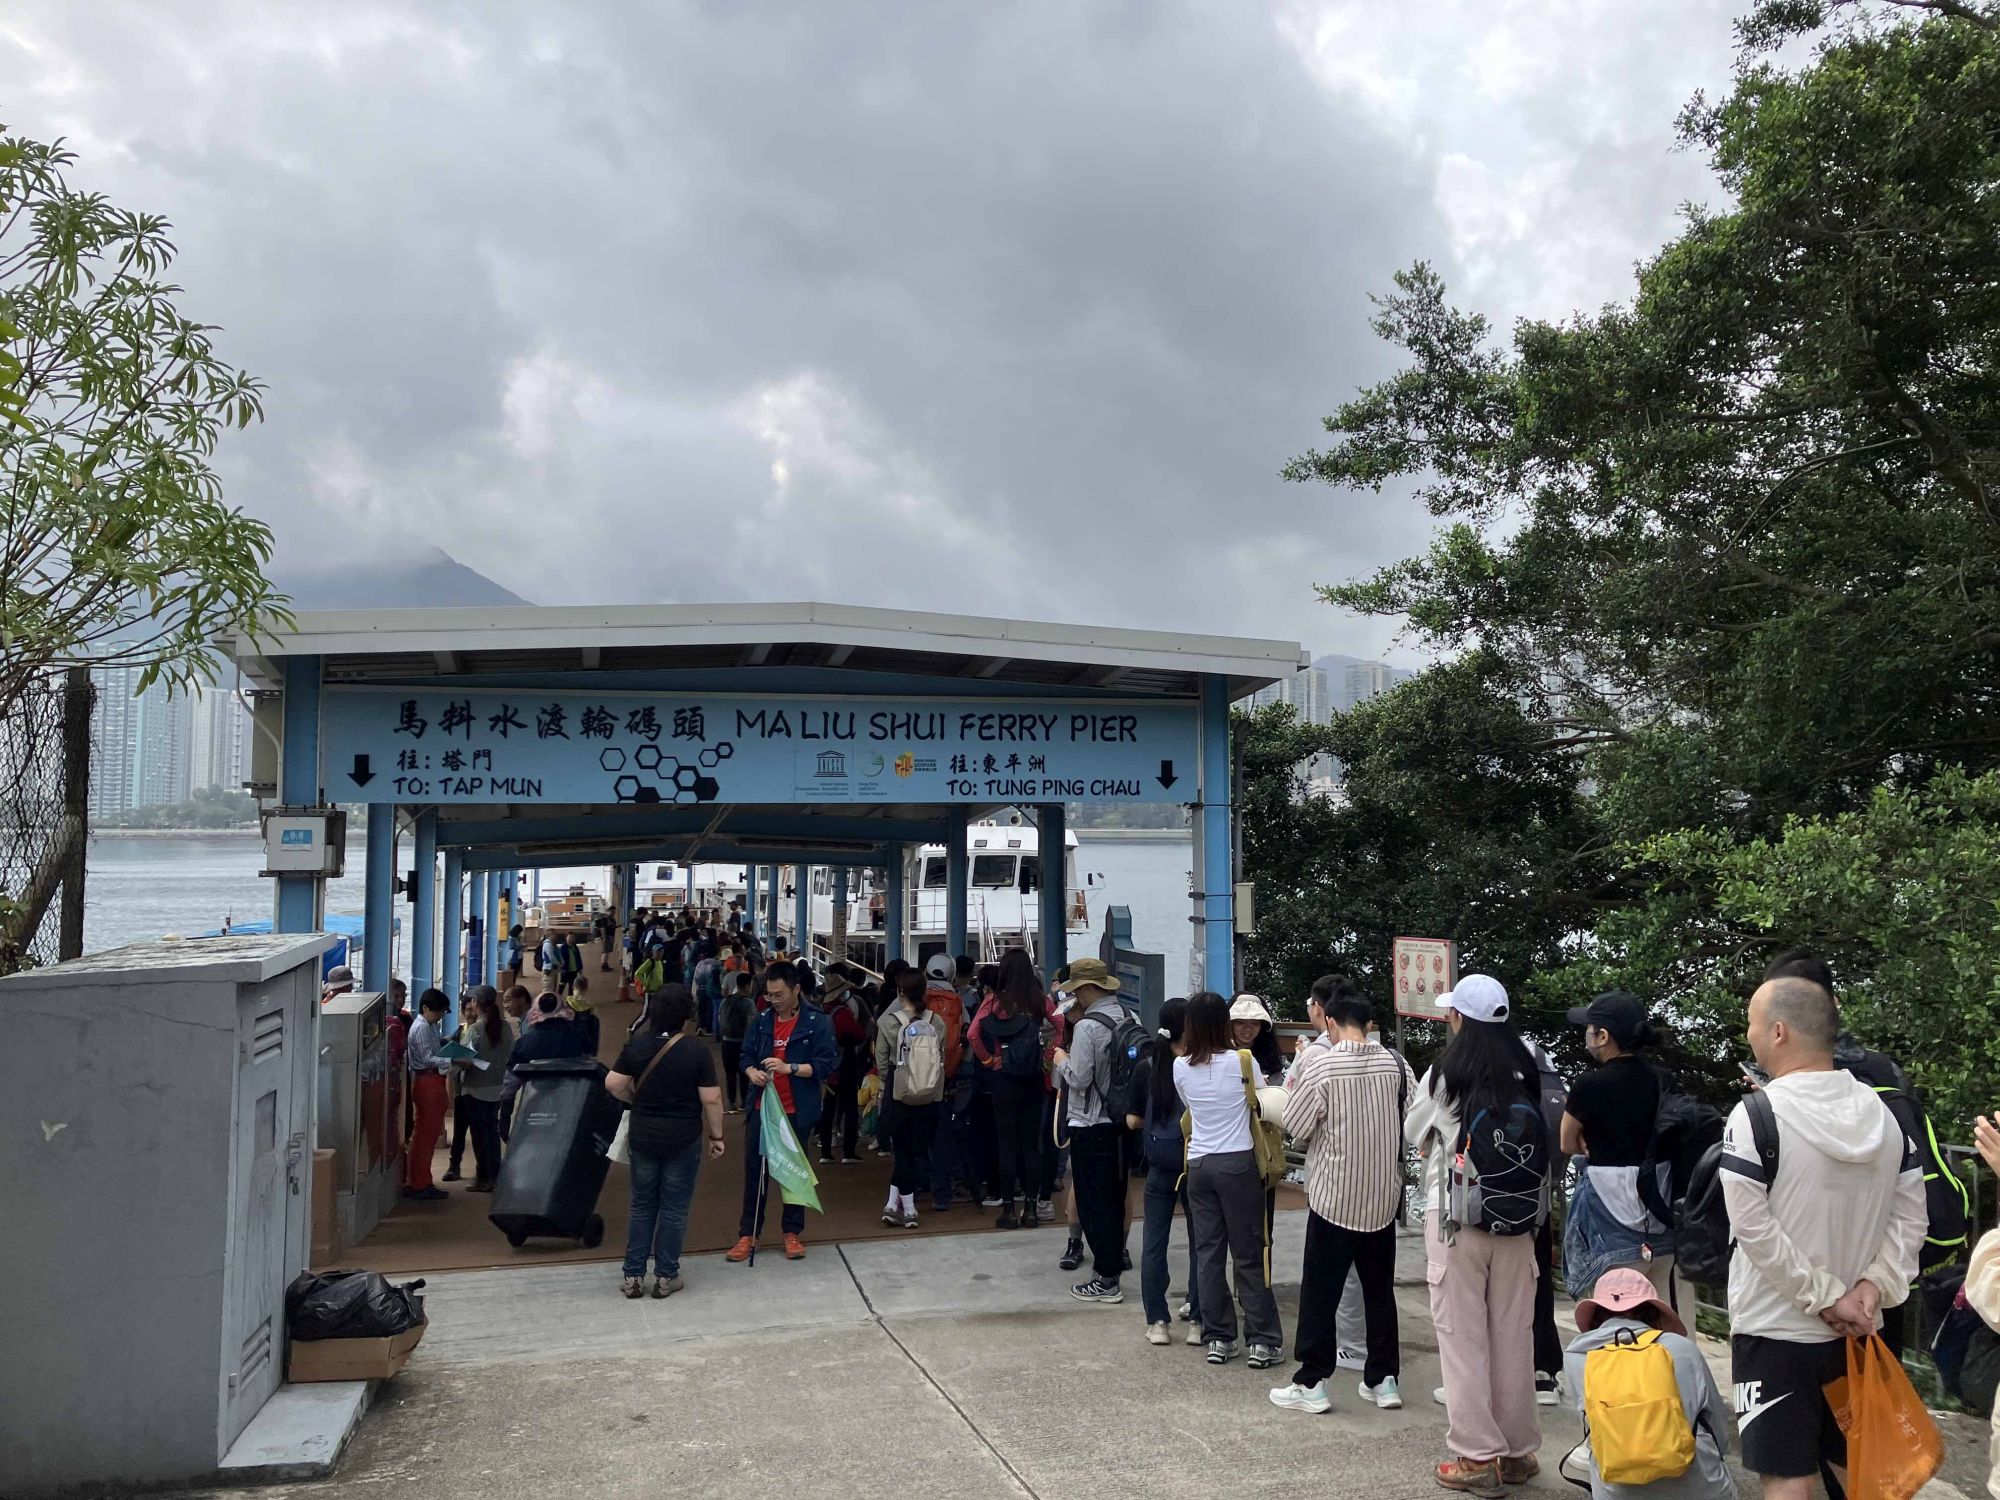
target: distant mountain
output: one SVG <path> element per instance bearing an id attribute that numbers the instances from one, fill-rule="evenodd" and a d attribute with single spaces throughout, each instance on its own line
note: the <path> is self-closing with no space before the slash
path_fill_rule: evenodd
<path id="1" fill-rule="evenodd" d="M 376 562 L 343 562 L 336 570 L 320 573 L 279 573 L 272 581 L 291 598 L 291 608 L 301 611 L 390 608 L 506 606 L 529 602 L 432 546 L 399 567 Z"/>

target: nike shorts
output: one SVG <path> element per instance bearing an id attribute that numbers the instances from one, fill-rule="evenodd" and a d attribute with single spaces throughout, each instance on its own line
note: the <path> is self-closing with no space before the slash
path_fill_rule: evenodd
<path id="1" fill-rule="evenodd" d="M 1820 1475 L 1822 1465 L 1846 1465 L 1846 1442 L 1824 1393 L 1826 1386 L 1846 1375 L 1845 1340 L 1837 1339 L 1816 1343 L 1801 1343 L 1739 1334 L 1731 1339 L 1734 1406 L 1744 1467 L 1761 1477 L 1790 1478 Z"/>

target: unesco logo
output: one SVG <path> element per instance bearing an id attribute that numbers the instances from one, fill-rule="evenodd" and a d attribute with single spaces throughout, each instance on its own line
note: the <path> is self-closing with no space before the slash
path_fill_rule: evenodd
<path id="1" fill-rule="evenodd" d="M 848 776 L 845 753 L 837 750 L 827 750 L 818 753 L 815 774 L 815 779 L 844 779 Z"/>

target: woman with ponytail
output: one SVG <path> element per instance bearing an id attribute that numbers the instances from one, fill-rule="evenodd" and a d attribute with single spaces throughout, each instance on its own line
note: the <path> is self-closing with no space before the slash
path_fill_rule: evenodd
<path id="1" fill-rule="evenodd" d="M 1561 1149 L 1565 1156 L 1585 1156 L 1587 1163 L 1572 1194 L 1564 1231 L 1565 1282 L 1572 1287 L 1592 1287 L 1606 1270 L 1628 1266 L 1644 1272 L 1679 1316 L 1693 1317 L 1693 1306 L 1674 1274 L 1669 1198 L 1669 1163 L 1654 1161 L 1655 1123 L 1662 1095 L 1674 1082 L 1645 1053 L 1659 1038 L 1642 1001 L 1625 992 L 1608 992 L 1569 1012 L 1570 1023 L 1584 1028 L 1584 1045 L 1595 1066 L 1578 1078 L 1570 1092 L 1561 1124 Z"/>
<path id="2" fill-rule="evenodd" d="M 1183 1183 L 1185 1145 L 1179 1123 L 1184 1108 L 1173 1078 L 1173 1061 L 1183 1053 L 1188 1001 L 1177 997 L 1166 1000 L 1159 1011 L 1155 1047 L 1134 1073 L 1131 1097 L 1145 1112 L 1126 1116 L 1126 1126 L 1137 1134 L 1147 1167 L 1141 1260 L 1141 1295 L 1147 1321 L 1147 1340 L 1156 1346 L 1171 1342 L 1172 1324 L 1169 1308 L 1169 1241 L 1177 1204 L 1185 1216 L 1188 1204 Z M 1202 1339 L 1193 1249 L 1190 1241 L 1183 1317 L 1192 1323 L 1186 1342 L 1199 1347 Z"/>

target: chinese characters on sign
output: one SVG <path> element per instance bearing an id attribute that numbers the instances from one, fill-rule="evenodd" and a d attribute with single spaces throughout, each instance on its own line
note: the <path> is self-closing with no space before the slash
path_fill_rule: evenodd
<path id="1" fill-rule="evenodd" d="M 1393 940 L 1392 965 L 1395 1010 L 1399 1015 L 1434 1020 L 1443 1019 L 1444 1013 L 1437 1001 L 1456 985 L 1457 965 L 1455 945 L 1450 939 L 1434 938 L 1398 937 Z"/>

